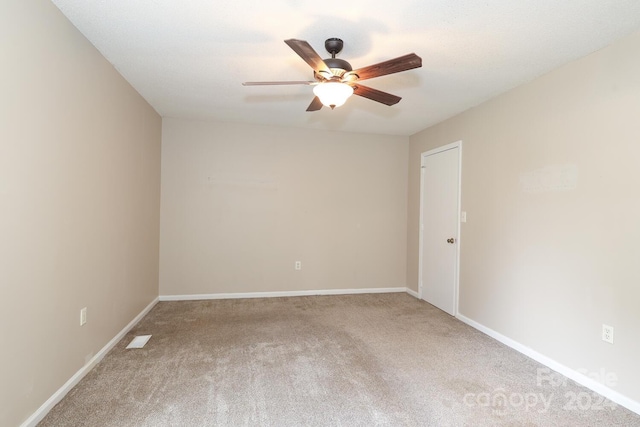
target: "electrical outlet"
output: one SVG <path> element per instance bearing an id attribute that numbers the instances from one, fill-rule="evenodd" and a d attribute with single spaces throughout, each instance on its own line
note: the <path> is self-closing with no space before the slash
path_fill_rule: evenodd
<path id="1" fill-rule="evenodd" d="M 300 270 L 302 269 L 302 265 L 301 261 L 296 261 L 294 267 L 295 270 Z"/>
<path id="2" fill-rule="evenodd" d="M 80 310 L 80 326 L 82 326 L 86 324 L 87 320 L 87 308 L 85 307 Z"/>
<path id="3" fill-rule="evenodd" d="M 602 326 L 602 340 L 609 343 L 613 344 L 614 342 L 614 328 L 611 326 L 604 324 Z"/>

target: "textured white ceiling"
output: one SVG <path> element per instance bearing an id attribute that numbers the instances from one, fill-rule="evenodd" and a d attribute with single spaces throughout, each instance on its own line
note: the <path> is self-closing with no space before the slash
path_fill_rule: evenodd
<path id="1" fill-rule="evenodd" d="M 162 116 L 401 135 L 410 135 L 456 114 L 572 60 L 587 55 L 640 28 L 640 0 L 360 0 L 315 2 L 299 0 L 245 0 L 225 1 L 201 0 L 52 0 L 58 7 Z M 305 111 L 313 96 L 310 86 L 243 87 L 242 81 L 272 80 L 312 80 L 312 70 L 283 41 L 290 38 L 307 40 L 323 58 L 330 56 L 324 49 L 324 40 L 330 37 L 343 38 L 345 45 L 340 57 L 356 68 L 414 52 L 423 58 L 423 68 L 368 80 L 365 85 L 401 96 L 400 103 L 390 107 L 356 96 L 334 112 L 327 108 L 311 113 Z"/>

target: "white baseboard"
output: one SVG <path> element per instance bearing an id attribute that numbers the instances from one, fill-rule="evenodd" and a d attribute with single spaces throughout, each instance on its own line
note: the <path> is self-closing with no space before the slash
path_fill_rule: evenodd
<path id="1" fill-rule="evenodd" d="M 410 295 L 417 299 L 420 299 L 419 293 L 409 288 L 406 288 L 406 292 Z"/>
<path id="2" fill-rule="evenodd" d="M 223 299 L 263 298 L 302 296 L 325 295 L 337 295 L 360 294 L 385 293 L 396 293 L 407 292 L 407 287 L 394 287 L 392 288 L 375 288 L 353 289 L 338 289 L 316 290 L 293 291 L 257 292 L 235 293 L 194 294 L 180 295 L 161 295 L 159 298 L 160 301 L 177 301 L 200 300 Z"/>
<path id="3" fill-rule="evenodd" d="M 618 404 L 640 415 L 640 403 L 612 389 L 597 381 L 546 356 L 520 343 L 497 332 L 459 313 L 456 317 L 463 322 L 521 353 L 574 381 Z"/>
<path id="4" fill-rule="evenodd" d="M 156 298 L 146 307 L 110 341 L 84 366 L 79 370 L 59 389 L 25 421 L 21 425 L 21 427 L 35 427 L 48 413 L 74 386 L 78 384 L 83 377 L 100 361 L 157 303 L 160 299 Z"/>

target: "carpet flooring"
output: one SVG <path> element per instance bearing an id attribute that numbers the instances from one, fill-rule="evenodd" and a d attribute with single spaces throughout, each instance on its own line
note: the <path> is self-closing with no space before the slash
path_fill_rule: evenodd
<path id="1" fill-rule="evenodd" d="M 365 295 L 327 296 L 176 302 L 159 302 L 145 318 L 46 416 L 39 426 L 463 426 L 640 426 L 640 416 L 616 405 L 479 332 L 426 303 L 403 293 Z M 124 349 L 135 335 L 154 335 L 143 349 Z"/>

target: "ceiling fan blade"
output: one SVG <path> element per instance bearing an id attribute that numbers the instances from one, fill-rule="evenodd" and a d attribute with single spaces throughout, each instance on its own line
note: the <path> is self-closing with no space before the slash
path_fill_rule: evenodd
<path id="1" fill-rule="evenodd" d="M 284 42 L 292 49 L 308 64 L 317 72 L 321 72 L 325 73 L 332 74 L 329 68 L 318 54 L 306 41 L 294 39 L 289 39 Z"/>
<path id="2" fill-rule="evenodd" d="M 245 86 L 253 86 L 274 85 L 310 85 L 318 82 L 310 81 L 264 81 L 262 82 L 243 82 L 242 85 Z"/>
<path id="3" fill-rule="evenodd" d="M 422 59 L 414 53 L 411 53 L 400 57 L 365 67 L 350 72 L 349 74 L 357 74 L 359 78 L 358 80 L 363 80 L 400 72 L 421 67 L 422 65 Z"/>
<path id="4" fill-rule="evenodd" d="M 353 85 L 355 95 L 361 96 L 377 102 L 379 102 L 389 106 L 393 105 L 399 102 L 403 98 L 382 91 L 358 84 Z"/>
<path id="5" fill-rule="evenodd" d="M 316 111 L 320 110 L 323 106 L 323 105 L 319 98 L 316 95 L 308 107 L 306 111 L 309 112 Z"/>

